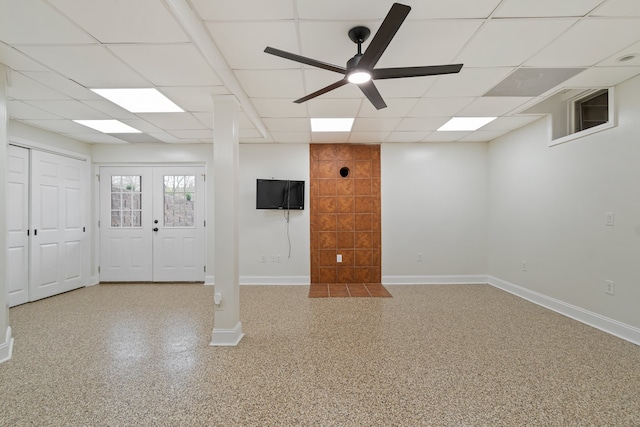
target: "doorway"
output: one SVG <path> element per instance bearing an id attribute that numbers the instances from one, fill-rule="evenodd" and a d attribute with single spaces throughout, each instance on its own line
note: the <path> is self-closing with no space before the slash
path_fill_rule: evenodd
<path id="1" fill-rule="evenodd" d="M 108 282 L 204 282 L 205 272 L 205 207 L 204 166 L 172 166 L 114 167 L 100 167 L 100 281 Z"/>

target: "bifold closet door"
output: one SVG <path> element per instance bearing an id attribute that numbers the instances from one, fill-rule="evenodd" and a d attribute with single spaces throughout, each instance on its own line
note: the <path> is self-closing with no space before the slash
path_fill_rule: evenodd
<path id="1" fill-rule="evenodd" d="M 29 173 L 29 150 L 24 148 L 10 145 L 8 149 L 8 159 L 7 166 L 8 172 L 7 207 L 7 229 L 8 233 L 7 264 L 7 285 L 9 306 L 12 307 L 29 301 Z"/>
<path id="2" fill-rule="evenodd" d="M 86 236 L 87 200 L 88 195 L 87 186 L 86 162 L 80 160 L 35 150 L 31 150 L 31 256 L 29 297 L 31 301 L 54 295 L 84 286 L 85 282 L 84 267 L 88 249 Z"/>

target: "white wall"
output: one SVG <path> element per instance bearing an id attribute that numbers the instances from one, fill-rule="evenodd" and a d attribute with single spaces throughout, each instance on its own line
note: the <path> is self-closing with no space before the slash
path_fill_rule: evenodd
<path id="1" fill-rule="evenodd" d="M 240 283 L 305 284 L 310 283 L 310 231 L 309 198 L 309 144 L 240 144 Z M 290 211 L 289 235 L 287 238 L 287 226 L 283 211 L 256 210 L 256 179 L 272 179 L 305 180 L 305 209 L 301 211 Z M 280 262 L 272 262 L 273 255 L 280 256 Z M 291 256 L 289 259 L 289 240 L 291 244 Z M 261 262 L 263 254 L 266 258 L 266 262 Z"/>
<path id="2" fill-rule="evenodd" d="M 489 275 L 634 327 L 640 327 L 640 188 L 640 77 L 624 83 L 616 89 L 618 104 L 618 127 L 548 148 L 546 123 L 544 119 L 490 143 L 489 154 L 489 187 L 490 193 L 489 216 Z M 615 296 L 605 295 L 605 280 L 615 280 Z M 605 226 L 605 212 L 615 212 L 615 226 Z M 522 271 L 522 261 L 527 261 L 527 271 Z"/>
<path id="3" fill-rule="evenodd" d="M 381 149 L 382 243 L 382 269 L 383 283 L 431 283 L 446 280 L 443 276 L 457 276 L 452 281 L 466 281 L 464 276 L 486 274 L 487 182 L 487 143 L 408 143 L 404 144 L 382 144 Z M 423 261 L 417 261 L 418 252 L 422 253 Z"/>

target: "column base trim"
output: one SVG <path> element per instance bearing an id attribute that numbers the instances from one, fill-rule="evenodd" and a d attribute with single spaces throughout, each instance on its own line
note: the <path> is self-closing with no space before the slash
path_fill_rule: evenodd
<path id="1" fill-rule="evenodd" d="M 13 340 L 12 334 L 11 327 L 7 327 L 6 333 L 6 337 L 4 343 L 0 344 L 0 363 L 5 362 L 11 359 L 14 339 Z"/>
<path id="2" fill-rule="evenodd" d="M 233 329 L 220 329 L 214 328 L 212 332 L 212 340 L 209 346 L 237 346 L 241 339 L 243 338 L 244 334 L 242 331 L 242 326 L 240 320 Z"/>

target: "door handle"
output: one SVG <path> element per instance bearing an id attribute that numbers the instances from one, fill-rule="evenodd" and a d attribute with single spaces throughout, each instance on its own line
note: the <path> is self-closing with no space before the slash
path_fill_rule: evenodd
<path id="1" fill-rule="evenodd" d="M 156 226 L 154 229 L 153 227 L 153 231 L 156 232 L 159 230 Z"/>

